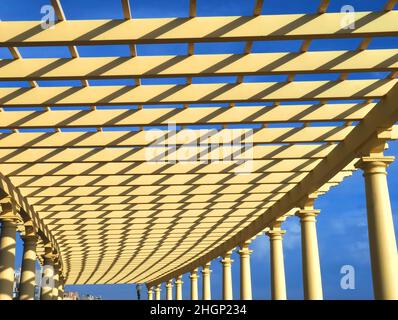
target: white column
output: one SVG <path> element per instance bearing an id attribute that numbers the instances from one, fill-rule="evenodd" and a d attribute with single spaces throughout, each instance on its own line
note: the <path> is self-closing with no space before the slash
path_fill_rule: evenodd
<path id="1" fill-rule="evenodd" d="M 148 300 L 153 300 L 153 287 L 148 287 Z"/>
<path id="2" fill-rule="evenodd" d="M 252 300 L 251 272 L 250 263 L 250 255 L 253 251 L 248 248 L 251 241 L 247 241 L 241 245 L 241 249 L 237 252 L 240 254 L 240 282 L 241 280 L 240 287 L 240 300 Z"/>
<path id="3" fill-rule="evenodd" d="M 64 290 L 65 280 L 61 273 L 60 274 L 59 280 L 58 293 L 58 300 L 63 300 L 64 294 Z"/>
<path id="4" fill-rule="evenodd" d="M 198 274 L 197 276 L 198 269 L 194 269 L 191 273 L 190 275 L 191 285 L 191 300 L 198 300 Z"/>
<path id="5" fill-rule="evenodd" d="M 19 289 L 19 300 L 34 300 L 34 295 L 36 279 L 36 261 L 37 257 L 36 252 L 36 247 L 38 238 L 34 235 L 26 235 L 22 236 L 23 244 L 23 255 L 21 267 L 21 277 Z"/>
<path id="6" fill-rule="evenodd" d="M 301 225 L 302 258 L 303 270 L 303 275 L 304 297 L 307 300 L 322 300 L 323 298 L 322 282 L 317 238 L 316 223 L 316 216 L 321 212 L 310 207 L 306 207 L 303 209 L 298 211 L 297 215 L 300 217 Z"/>
<path id="7" fill-rule="evenodd" d="M 176 291 L 176 300 L 182 300 L 182 288 L 183 280 L 182 282 L 182 277 L 181 275 L 177 277 L 175 281 Z"/>
<path id="8" fill-rule="evenodd" d="M 52 300 L 52 296 L 54 284 L 54 263 L 55 257 L 51 249 L 47 248 L 46 249 L 46 253 L 43 257 L 44 261 L 42 277 L 41 290 L 40 299 L 43 300 Z"/>
<path id="9" fill-rule="evenodd" d="M 173 281 L 172 279 L 170 280 L 166 283 L 166 300 L 173 300 L 173 291 L 172 293 L 173 285 Z"/>
<path id="10" fill-rule="evenodd" d="M 161 300 L 161 284 L 158 284 L 155 289 L 155 300 Z"/>
<path id="11" fill-rule="evenodd" d="M 211 289 L 210 272 L 211 274 L 210 266 L 210 262 L 203 266 L 202 271 L 202 300 L 211 300 Z"/>
<path id="12" fill-rule="evenodd" d="M 280 223 L 276 223 L 265 233 L 268 235 L 270 242 L 270 253 L 271 275 L 271 295 L 273 300 L 287 300 L 286 289 L 283 248 L 282 237 L 286 232 L 285 230 L 281 230 Z"/>
<path id="13" fill-rule="evenodd" d="M 16 236 L 17 220 L 13 218 L 6 218 L 7 215 L 12 215 L 12 207 L 11 203 L 2 203 L 1 206 L 0 219 L 1 223 L 0 246 L 0 300 L 13 300 L 13 292 L 15 256 Z"/>
<path id="14" fill-rule="evenodd" d="M 387 181 L 387 173 L 386 169 L 390 163 L 394 160 L 394 157 L 388 157 L 381 154 L 362 158 L 357 166 L 363 169 L 365 181 L 367 212 L 369 240 L 374 295 L 376 299 L 398 300 L 398 259 L 396 241 Z"/>
<path id="15" fill-rule="evenodd" d="M 233 300 L 233 296 L 232 279 L 231 265 L 233 261 L 231 258 L 232 251 L 228 251 L 223 257 L 221 261 L 223 268 L 223 300 Z"/>
<path id="16" fill-rule="evenodd" d="M 53 275 L 54 286 L 52 292 L 52 299 L 54 300 L 58 300 L 59 294 L 59 278 L 60 268 L 58 263 L 55 263 L 54 266 L 54 277 Z"/>

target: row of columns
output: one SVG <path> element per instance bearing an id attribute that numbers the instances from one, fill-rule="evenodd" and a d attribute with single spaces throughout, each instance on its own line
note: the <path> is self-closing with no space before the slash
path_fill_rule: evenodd
<path id="1" fill-rule="evenodd" d="M 16 242 L 17 227 L 20 220 L 13 214 L 13 210 L 11 202 L 1 204 L 0 220 L 1 224 L 0 243 L 0 300 L 12 300 L 14 283 Z M 35 295 L 36 275 L 36 263 L 37 257 L 36 250 L 38 238 L 33 232 L 33 228 L 25 225 L 25 233 L 20 237 L 23 241 L 23 249 L 18 300 L 33 300 Z M 43 257 L 44 261 L 40 298 L 43 300 L 59 300 L 63 299 L 64 285 L 64 280 L 59 266 L 57 262 L 57 257 L 53 253 L 51 248 L 46 248 L 46 252 Z"/>
<path id="2" fill-rule="evenodd" d="M 398 299 L 398 260 L 396 242 L 387 182 L 386 175 L 386 169 L 393 157 L 378 156 L 363 157 L 357 166 L 364 170 L 370 248 L 374 293 L 375 299 Z M 305 300 L 319 300 L 323 299 L 322 281 L 316 227 L 316 218 L 320 211 L 313 208 L 316 195 L 307 197 L 296 214 L 300 219 L 301 231 L 302 263 L 304 296 Z M 270 241 L 271 297 L 275 300 L 287 300 L 284 264 L 282 239 L 285 232 L 280 226 L 286 218 L 282 218 L 275 221 L 266 231 Z M 246 241 L 240 247 L 239 253 L 240 257 L 240 299 L 246 300 L 252 299 L 250 256 L 252 252 L 249 248 L 250 241 Z M 231 266 L 233 261 L 231 257 L 232 251 L 228 251 L 222 257 L 222 299 L 227 300 L 233 299 Z M 202 267 L 203 300 L 211 300 L 210 274 L 210 262 Z M 191 300 L 198 300 L 198 270 L 194 269 L 190 274 L 191 286 Z M 181 287 L 182 283 L 180 275 L 176 280 L 176 300 L 182 300 Z M 167 284 L 167 299 L 172 300 L 172 279 Z M 160 301 L 161 293 L 161 284 L 157 284 L 155 291 L 155 299 Z M 153 288 L 148 288 L 149 300 L 153 299 Z"/>

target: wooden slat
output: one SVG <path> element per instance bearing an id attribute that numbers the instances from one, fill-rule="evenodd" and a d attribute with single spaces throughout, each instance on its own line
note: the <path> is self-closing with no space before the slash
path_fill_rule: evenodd
<path id="1" fill-rule="evenodd" d="M 317 11 L 318 11 L 318 13 L 324 14 L 326 12 L 328 5 L 329 7 L 330 0 L 321 0 L 320 4 Z"/>
<path id="2" fill-rule="evenodd" d="M 111 175 L 103 176 L 82 174 L 78 176 L 68 176 L 66 175 L 37 177 L 33 175 L 25 176 L 20 176 L 10 177 L 16 186 L 48 187 L 57 186 L 77 187 L 82 186 L 113 186 L 120 185 L 135 186 L 140 185 L 145 186 L 154 184 L 163 186 L 172 185 L 188 185 L 215 184 L 222 183 L 226 185 L 247 183 L 254 184 L 294 183 L 297 183 L 308 173 L 304 172 L 300 173 L 294 172 L 278 172 L 276 173 L 248 173 L 243 175 L 229 174 L 207 174 L 203 175 L 195 174 L 179 174 L 168 176 L 161 174 L 140 176 L 118 175 Z M 342 175 L 348 172 L 342 171 Z"/>
<path id="3" fill-rule="evenodd" d="M 76 162 L 67 164 L 59 163 L 41 163 L 28 165 L 22 164 L 8 164 L 4 163 L 0 164 L 0 172 L 7 176 L 26 175 L 33 175 L 37 176 L 48 175 L 71 175 L 71 176 L 83 174 L 94 175 L 111 175 L 118 174 L 133 175 L 138 174 L 142 175 L 161 174 L 183 174 L 196 173 L 200 174 L 215 173 L 227 173 L 272 172 L 305 172 L 311 170 L 321 159 L 283 159 L 281 160 L 262 160 L 242 161 L 198 162 L 178 162 L 174 164 L 151 162 L 134 163 L 124 162 L 98 163 L 86 163 Z"/>
<path id="4" fill-rule="evenodd" d="M 225 202 L 213 204 L 201 203 L 185 203 L 179 206 L 175 203 L 157 204 L 152 206 L 153 209 L 148 209 L 148 204 L 103 204 L 67 205 L 35 205 L 34 207 L 42 218 L 49 218 L 53 217 L 58 218 L 77 218 L 81 216 L 82 220 L 89 217 L 99 217 L 111 214 L 113 217 L 136 217 L 134 216 L 140 217 L 153 216 L 157 218 L 175 216 L 183 212 L 185 212 L 188 217 L 193 215 L 195 216 L 204 209 L 219 209 L 217 210 L 236 208 L 234 209 L 266 208 L 270 207 L 274 202 L 270 201 L 265 204 L 261 201 L 244 202 L 240 203 L 229 201 L 225 201 Z M 124 210 L 116 210 L 113 208 L 127 208 Z M 81 208 L 83 210 L 77 210 Z"/>
<path id="5" fill-rule="evenodd" d="M 184 129 L 176 132 L 156 129 L 145 131 L 115 131 L 93 132 L 56 132 L 52 133 L 44 132 L 32 132 L 0 134 L 0 148 L 23 148 L 88 147 L 133 146 L 139 146 L 143 147 L 148 146 L 161 146 L 188 145 L 192 146 L 199 145 L 242 144 L 254 144 L 285 143 L 326 142 L 337 142 L 342 141 L 353 128 L 353 126 L 327 126 L 323 127 L 319 126 L 314 127 L 280 128 L 246 129 L 225 129 L 221 130 L 209 129 L 192 130 Z M 147 149 L 148 159 L 156 159 L 157 153 L 151 149 Z"/>
<path id="6" fill-rule="evenodd" d="M 316 38 L 350 38 L 378 36 L 394 36 L 398 34 L 397 12 L 391 11 L 385 13 L 369 12 L 356 12 L 354 18 L 357 27 L 353 30 L 341 28 L 341 13 L 308 14 L 273 15 L 250 17 L 210 17 L 176 18 L 114 20 L 61 21 L 54 29 L 43 29 L 40 22 L 0 22 L 0 46 L 10 47 L 31 46 L 38 45 L 42 46 L 61 45 L 83 45 L 149 43 L 228 41 L 244 41 L 297 39 Z"/>
<path id="7" fill-rule="evenodd" d="M 335 146 L 335 144 L 321 144 L 301 145 L 285 145 L 281 146 L 265 145 L 256 145 L 252 147 L 245 148 L 244 146 L 220 146 L 211 150 L 206 146 L 198 146 L 194 154 L 189 146 L 181 146 L 176 151 L 174 147 L 157 148 L 159 155 L 156 160 L 160 162 L 175 161 L 176 159 L 195 161 L 243 160 L 294 159 L 315 159 L 325 157 Z M 46 148 L 38 149 L 0 149 L 0 163 L 23 163 L 27 164 L 38 163 L 69 163 L 77 161 L 82 162 L 96 162 L 96 163 L 117 161 L 120 162 L 141 162 L 148 161 L 148 156 L 145 149 L 133 150 L 130 148 L 67 148 L 61 149 Z"/>
<path id="8" fill-rule="evenodd" d="M 242 106 L 231 108 L 206 107 L 185 109 L 181 108 L 167 108 L 128 110 L 124 109 L 118 110 L 105 110 L 85 111 L 81 110 L 59 111 L 20 111 L 2 112 L 0 119 L 0 128 L 10 129 L 15 128 L 61 128 L 112 127 L 147 126 L 188 125 L 211 124 L 248 124 L 300 122 L 354 121 L 363 119 L 375 104 L 348 103 L 346 104 L 333 104 L 291 105 L 282 105 L 271 107 L 264 106 L 262 107 Z"/>
<path id="9" fill-rule="evenodd" d="M 389 11 L 393 10 L 398 1 L 398 0 L 387 0 L 385 5 L 384 8 L 385 11 Z"/>
<path id="10" fill-rule="evenodd" d="M 143 204 L 152 203 L 156 198 L 156 196 L 141 196 L 130 200 L 131 196 L 122 196 L 100 197 L 91 196 L 89 197 L 48 197 L 50 198 L 41 197 L 29 198 L 29 202 L 33 205 L 57 205 L 64 204 L 81 205 L 99 202 L 104 205 L 109 204 L 117 204 L 121 203 L 136 204 Z M 283 196 L 276 194 L 271 197 L 263 197 L 255 195 L 244 196 L 244 195 L 239 194 L 234 195 L 223 195 L 214 199 L 211 195 L 190 196 L 187 200 L 185 196 L 168 196 L 158 200 L 156 203 L 177 203 L 183 200 L 187 203 L 196 203 L 201 202 L 205 203 L 232 202 L 239 202 L 261 201 L 261 199 L 266 199 L 267 201 L 271 201 L 280 199 Z"/>
<path id="11" fill-rule="evenodd" d="M 160 195 L 158 196 L 169 195 L 198 194 L 221 194 L 244 193 L 257 193 L 284 192 L 291 189 L 292 185 L 286 185 L 282 186 L 278 184 L 259 185 L 243 184 L 226 186 L 222 184 L 208 185 L 204 184 L 199 186 L 186 185 L 162 187 L 163 186 L 141 186 L 137 187 L 125 186 L 111 186 L 103 188 L 98 186 L 74 187 L 54 187 L 50 188 L 30 187 L 24 187 L 20 188 L 21 192 L 26 196 L 34 197 L 65 196 L 88 196 L 93 195 L 100 196 L 123 195 Z"/>
<path id="12" fill-rule="evenodd" d="M 365 50 L 359 51 L 325 51 L 297 53 L 262 53 L 240 54 L 220 54 L 177 56 L 147 56 L 125 57 L 59 58 L 0 60 L 0 80 L 9 81 L 38 80 L 69 80 L 92 79 L 131 78 L 176 77 L 213 76 L 249 75 L 262 75 L 304 73 L 371 72 L 394 71 L 398 70 L 398 50 L 393 49 L 371 50 Z"/>
<path id="13" fill-rule="evenodd" d="M 207 103 L 251 102 L 272 101 L 302 101 L 315 100 L 370 99 L 383 97 L 394 85 L 398 81 L 388 79 L 386 80 L 356 80 L 334 81 L 308 81 L 284 83 L 270 82 L 263 83 L 219 84 L 166 85 L 117 86 L 65 87 L 17 88 L 0 88 L 0 103 L 5 107 L 50 106 L 113 105 L 160 104 Z"/>
<path id="14" fill-rule="evenodd" d="M 122 0 L 122 4 L 124 19 L 129 20 L 127 19 L 132 19 L 130 4 L 129 0 Z"/>

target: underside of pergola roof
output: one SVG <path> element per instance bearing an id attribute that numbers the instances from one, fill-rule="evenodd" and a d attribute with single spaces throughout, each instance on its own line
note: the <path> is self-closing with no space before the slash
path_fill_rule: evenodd
<path id="1" fill-rule="evenodd" d="M 191 0 L 187 17 L 165 18 L 133 18 L 128 0 L 121 1 L 122 16 L 116 20 L 67 20 L 59 0 L 51 0 L 57 19 L 53 28 L 44 28 L 41 21 L 0 21 L 0 46 L 9 49 L 10 58 L 0 59 L 0 185 L 10 195 L 43 239 L 39 251 L 43 252 L 47 240 L 58 254 L 67 284 L 116 283 L 147 283 L 153 285 L 190 271 L 223 254 L 263 231 L 276 219 L 291 214 L 309 197 L 322 195 L 351 175 L 360 156 L 374 149 L 380 142 L 398 138 L 398 87 L 396 78 L 398 70 L 398 11 L 393 10 L 396 1 L 385 1 L 378 12 L 366 11 L 350 13 L 328 12 L 329 1 L 321 1 L 316 13 L 268 14 L 262 0 L 254 1 L 253 16 L 196 16 L 196 0 Z M 79 48 L 94 45 L 104 49 L 110 45 L 128 45 L 130 56 L 80 57 Z M 186 55 L 139 55 L 138 45 L 176 44 L 187 44 Z M 195 43 L 243 43 L 243 53 L 195 53 Z M 270 50 L 253 53 L 253 46 L 260 41 L 298 41 L 302 43 L 299 51 L 277 52 Z M 69 47 L 70 57 L 49 58 L 44 55 L 25 59 L 19 50 L 36 47 Z M 322 38 L 330 49 L 338 39 L 360 40 L 357 49 L 311 51 L 311 42 Z M 386 38 L 396 45 L 370 49 L 372 40 Z M 65 85 L 65 81 L 77 81 L 79 85 Z M 223 81 L 224 77 L 233 77 L 233 81 Z"/>

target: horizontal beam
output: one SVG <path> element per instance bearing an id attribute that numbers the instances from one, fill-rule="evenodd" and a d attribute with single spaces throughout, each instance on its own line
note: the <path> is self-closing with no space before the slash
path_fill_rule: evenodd
<path id="1" fill-rule="evenodd" d="M 261 201 L 266 197 L 262 197 L 255 194 L 247 196 L 239 194 L 235 194 L 231 195 L 223 195 L 213 200 L 209 200 L 213 197 L 209 195 L 200 195 L 185 197 L 187 196 L 165 196 L 156 201 L 157 196 L 140 196 L 136 197 L 128 196 L 117 196 L 101 197 L 97 196 L 81 197 L 36 197 L 28 198 L 31 205 L 55 205 L 66 204 L 73 205 L 96 204 L 137 204 L 160 203 L 178 203 L 183 200 L 186 203 L 198 203 L 203 202 L 207 203 L 218 202 L 240 202 Z M 274 194 L 276 195 L 266 199 L 269 200 L 279 199 L 280 195 Z"/>
<path id="2" fill-rule="evenodd" d="M 138 163 L 119 162 L 103 163 L 80 163 L 78 162 L 66 164 L 62 163 L 42 163 L 29 165 L 19 164 L 0 164 L 0 172 L 10 177 L 27 175 L 32 176 L 63 175 L 78 176 L 81 174 L 92 175 L 101 175 L 105 176 L 113 174 L 130 175 L 145 175 L 162 174 L 166 175 L 187 174 L 191 173 L 201 175 L 211 173 L 230 173 L 239 174 L 259 172 L 267 173 L 270 172 L 309 172 L 319 163 L 320 159 L 282 159 L 280 160 L 260 160 L 238 161 L 202 162 L 177 163 L 173 164 L 165 163 L 152 163 L 148 162 Z"/>
<path id="3" fill-rule="evenodd" d="M 188 194 L 192 195 L 197 194 L 220 194 L 243 193 L 259 193 L 279 191 L 279 192 L 289 190 L 293 185 L 282 185 L 282 191 L 279 184 L 258 185 L 244 184 L 227 186 L 223 184 L 205 185 L 194 186 L 196 185 L 162 186 L 119 186 L 101 187 L 97 186 L 75 187 L 53 187 L 49 188 L 33 187 L 21 187 L 20 190 L 26 196 L 32 197 L 51 196 L 89 196 L 93 195 L 100 196 L 125 195 L 133 195 L 137 196 L 146 195 L 156 195 L 160 196 L 165 195 L 177 195 Z"/>
<path id="4" fill-rule="evenodd" d="M 66 106 L 96 106 L 125 105 L 166 104 L 207 103 L 252 102 L 287 101 L 363 99 L 381 98 L 393 87 L 397 80 L 390 80 L 360 80 L 326 81 L 274 82 L 233 84 L 229 83 L 210 84 L 166 85 L 116 86 L 57 87 L 11 88 L 0 88 L 0 104 L 4 107 L 11 107 Z"/>
<path id="5" fill-rule="evenodd" d="M 211 219 L 207 219 L 203 217 L 187 217 L 182 216 L 171 219 L 164 219 L 150 218 L 144 219 L 140 218 L 136 219 L 132 218 L 98 218 L 82 219 L 78 218 L 74 219 L 44 219 L 45 223 L 52 227 L 64 225 L 67 226 L 74 226 L 78 228 L 83 225 L 97 225 L 100 230 L 103 225 L 110 225 L 120 227 L 117 225 L 123 225 L 124 230 L 132 228 L 133 229 L 167 229 L 171 227 L 174 229 L 190 229 L 195 222 L 198 228 L 200 228 L 207 223 L 216 223 L 229 222 L 229 220 L 239 221 L 245 219 L 245 216 L 232 216 L 212 215 Z M 201 213 L 207 215 L 207 211 L 205 210 Z M 258 211 L 255 215 L 259 215 Z"/>
<path id="6" fill-rule="evenodd" d="M 140 78 L 216 76 L 288 74 L 297 73 L 375 72 L 394 71 L 398 69 L 397 49 L 386 49 L 384 50 L 343 51 L 327 51 L 296 53 L 264 53 L 242 54 L 218 54 L 179 56 L 146 56 L 124 57 L 66 58 L 55 58 L 0 60 L 0 81 L 19 81 L 62 80 Z"/>
<path id="7" fill-rule="evenodd" d="M 320 144 L 294 145 L 283 145 L 279 146 L 269 145 L 254 145 L 251 147 L 247 147 L 235 145 L 226 146 L 222 145 L 209 151 L 208 146 L 198 146 L 192 154 L 192 148 L 186 146 L 182 146 L 178 148 L 171 147 L 157 148 L 159 155 L 156 159 L 160 162 L 171 161 L 175 159 L 188 159 L 200 161 L 209 160 L 226 160 L 230 159 L 239 160 L 251 159 L 255 160 L 284 159 L 315 159 L 325 157 L 337 144 Z M 144 148 L 136 150 L 127 147 L 125 148 L 51 148 L 17 149 L 13 148 L 7 149 L 0 149 L 0 163 L 22 163 L 26 164 L 39 163 L 54 163 L 93 162 L 97 163 L 118 161 L 119 162 L 143 162 L 148 160 L 148 156 Z M 193 155 L 188 157 L 185 155 Z"/>
<path id="8" fill-rule="evenodd" d="M 38 204 L 42 205 L 61 204 L 112 204 L 123 203 L 135 204 L 147 204 L 174 203 L 178 203 L 182 202 L 187 203 L 195 203 L 230 202 L 235 201 L 240 203 L 242 198 L 245 200 L 241 202 L 254 201 L 261 201 L 264 199 L 276 199 L 287 192 L 262 193 L 241 193 L 219 194 L 195 194 L 191 195 L 187 194 L 158 196 L 154 195 L 141 196 L 127 195 L 118 195 L 102 196 L 92 195 L 83 197 L 77 196 L 56 196 L 52 197 L 42 196 L 28 197 L 32 205 Z"/>
<path id="9" fill-rule="evenodd" d="M 398 14 L 395 10 L 388 12 L 354 12 L 353 21 L 349 20 L 346 25 L 342 24 L 342 13 L 308 14 L 271 15 L 251 17 L 246 16 L 177 18 L 141 19 L 119 20 L 91 20 L 79 21 L 73 20 L 57 22 L 53 28 L 43 28 L 40 22 L 0 22 L 0 46 L 7 47 L 38 46 L 61 46 L 117 44 L 144 44 L 151 43 L 190 42 L 279 40 L 325 38 L 357 38 L 383 36 L 398 36 Z M 355 24 L 355 29 L 347 28 L 351 22 Z"/>
<path id="10" fill-rule="evenodd" d="M 201 202 L 199 203 L 178 203 L 158 204 L 154 203 L 146 204 L 131 204 L 127 203 L 113 204 L 90 204 L 78 205 L 72 204 L 44 205 L 38 204 L 33 207 L 44 217 L 51 217 L 60 214 L 64 217 L 69 217 L 73 218 L 80 217 L 96 217 L 101 214 L 106 215 L 112 214 L 114 216 L 121 217 L 126 215 L 126 211 L 130 212 L 131 217 L 137 216 L 144 217 L 148 215 L 152 215 L 159 217 L 167 217 L 171 214 L 178 214 L 184 210 L 194 215 L 196 210 L 207 209 L 221 209 L 242 208 L 246 209 L 271 206 L 274 202 L 269 200 L 265 205 L 262 201 L 241 202 L 227 201 L 222 203 L 210 204 Z"/>
<path id="11" fill-rule="evenodd" d="M 31 132 L 0 134 L 0 148 L 34 148 L 97 147 L 113 147 L 118 146 L 122 147 L 135 146 L 143 147 L 148 146 L 152 147 L 146 149 L 147 161 L 157 162 L 158 151 L 153 147 L 158 146 L 162 147 L 167 146 L 182 145 L 194 147 L 198 145 L 206 146 L 226 144 L 231 145 L 237 145 L 246 144 L 249 149 L 252 144 L 304 143 L 323 142 L 338 142 L 343 140 L 355 126 L 327 126 L 323 127 L 315 126 L 313 127 L 300 127 L 249 129 L 244 128 L 236 129 L 206 129 L 194 130 L 184 129 L 176 132 L 156 129 L 141 131 L 114 131 L 92 132 Z M 180 158 L 175 160 L 185 160 Z M 164 151 L 163 147 L 160 152 Z M 189 154 L 188 158 L 193 155 Z"/>
<path id="12" fill-rule="evenodd" d="M 12 183 L 18 187 L 46 187 L 65 186 L 69 187 L 90 186 L 115 186 L 122 185 L 126 186 L 175 185 L 189 185 L 216 184 L 220 183 L 228 185 L 240 184 L 244 183 L 257 184 L 290 183 L 297 183 L 308 173 L 304 172 L 299 173 L 295 172 L 276 172 L 274 173 L 249 173 L 238 175 L 236 173 L 212 174 L 184 174 L 166 175 L 162 174 L 146 175 L 104 175 L 106 176 L 81 174 L 76 176 L 61 175 L 39 176 L 32 175 L 11 177 Z M 352 171 L 342 171 L 342 175 Z"/>
<path id="13" fill-rule="evenodd" d="M 230 108 L 222 107 L 178 108 L 165 108 L 130 110 L 101 110 L 85 111 L 81 110 L 43 111 L 16 111 L 2 112 L 0 119 L 0 128 L 8 129 L 31 128 L 70 128 L 103 127 L 150 126 L 220 124 L 249 124 L 301 122 L 351 121 L 361 120 L 374 107 L 375 103 L 361 104 L 348 103 L 344 104 L 281 105 L 272 107 L 268 106 L 254 107 L 250 106 Z"/>
<path id="14" fill-rule="evenodd" d="M 186 217 L 194 217 L 200 215 L 204 210 L 219 210 L 218 212 L 224 213 L 223 209 L 258 209 L 267 208 L 271 206 L 273 202 L 264 203 L 260 201 L 246 202 L 239 203 L 230 201 L 232 202 L 224 202 L 216 204 L 190 203 L 180 205 L 181 209 L 169 209 L 137 210 L 133 207 L 139 207 L 134 204 L 130 206 L 132 210 L 116 210 L 112 211 L 102 210 L 84 211 L 86 210 L 76 211 L 69 210 L 65 211 L 56 211 L 64 207 L 74 207 L 71 205 L 58 205 L 52 206 L 53 211 L 41 211 L 40 208 L 45 208 L 46 206 L 39 205 L 35 206 L 40 215 L 41 219 L 92 219 L 112 217 L 113 218 L 145 218 L 150 217 L 160 219 L 178 217 L 182 214 L 186 215 Z M 239 215 L 235 210 L 232 215 L 239 216 Z M 83 205 L 83 207 L 91 206 L 93 205 Z M 210 213 L 214 214 L 217 212 L 213 211 Z M 115 205 L 110 205 L 107 207 L 114 206 Z M 207 216 L 211 216 L 208 213 Z"/>

